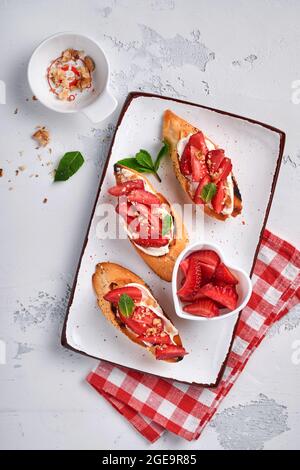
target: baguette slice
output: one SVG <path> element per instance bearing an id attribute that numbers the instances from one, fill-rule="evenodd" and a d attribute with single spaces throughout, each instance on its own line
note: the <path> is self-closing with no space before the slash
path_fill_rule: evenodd
<path id="1" fill-rule="evenodd" d="M 167 140 L 171 149 L 170 153 L 173 164 L 173 166 L 176 176 L 182 187 L 193 201 L 193 196 L 190 191 L 188 179 L 181 173 L 177 151 L 177 144 L 179 140 L 191 134 L 199 132 L 199 129 L 193 126 L 189 123 L 175 114 L 170 110 L 166 110 L 163 119 L 163 138 Z M 242 209 L 242 198 L 235 178 L 232 176 L 234 188 L 234 207 L 231 216 L 235 217 L 241 213 Z M 231 215 L 225 214 L 217 214 L 212 208 L 205 204 L 204 209 L 205 213 L 210 216 L 220 220 L 225 220 Z M 204 135 L 205 139 L 209 140 L 207 136 Z M 212 142 L 216 148 L 218 147 Z"/>
<path id="2" fill-rule="evenodd" d="M 186 246 L 189 240 L 184 224 L 180 216 L 176 214 L 172 207 L 165 197 L 156 191 L 147 178 L 134 170 L 115 163 L 114 168 L 115 179 L 117 184 L 121 182 L 121 173 L 122 169 L 126 169 L 126 172 L 130 172 L 131 176 L 127 179 L 142 179 L 151 189 L 161 201 L 169 206 L 171 214 L 173 215 L 175 228 L 175 236 L 169 247 L 169 251 L 167 254 L 160 256 L 153 256 L 140 250 L 138 246 L 128 237 L 131 243 L 137 252 L 153 271 L 162 279 L 169 282 L 171 281 L 173 269 L 177 258 L 181 252 Z"/>
<path id="3" fill-rule="evenodd" d="M 117 264 L 109 262 L 103 262 L 96 265 L 95 273 L 93 275 L 92 280 L 93 286 L 97 296 L 99 306 L 102 312 L 109 322 L 128 337 L 131 340 L 137 344 L 149 350 L 149 352 L 155 355 L 155 347 L 147 347 L 143 342 L 138 340 L 136 335 L 128 329 L 116 314 L 112 305 L 109 301 L 105 300 L 104 297 L 110 290 L 122 287 L 129 283 L 136 283 L 147 288 L 151 292 L 149 288 L 142 279 L 131 271 Z M 175 345 L 182 347 L 181 337 L 178 335 L 174 337 Z M 183 359 L 183 357 L 177 357 L 179 358 L 167 359 L 164 360 L 168 362 L 177 362 Z M 164 313 L 165 317 L 169 319 Z"/>

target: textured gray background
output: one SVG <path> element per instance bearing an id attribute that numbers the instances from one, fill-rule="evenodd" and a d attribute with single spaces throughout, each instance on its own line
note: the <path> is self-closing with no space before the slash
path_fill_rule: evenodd
<path id="1" fill-rule="evenodd" d="M 74 273 L 97 188 L 100 173 L 120 108 L 104 123 L 96 129 L 83 115 L 63 116 L 47 110 L 32 99 L 26 80 L 26 66 L 32 50 L 45 37 L 58 31 L 71 30 L 89 34 L 99 40 L 111 61 L 111 88 L 121 104 L 129 90 L 142 90 L 183 98 L 256 118 L 270 123 L 287 131 L 287 144 L 268 227 L 295 244 L 299 239 L 299 177 L 300 155 L 299 132 L 300 106 L 292 103 L 292 82 L 300 78 L 300 38 L 299 27 L 300 3 L 296 0 L 251 1 L 155 0 L 141 1 L 111 0 L 67 1 L 0 0 L 0 36 L 2 47 L 2 67 L 0 77 L 7 85 L 7 105 L 0 105 L 1 123 L 1 165 L 5 174 L 0 180 L 1 231 L 0 257 L 1 261 L 0 279 L 1 307 L 0 339 L 7 344 L 7 362 L 0 366 L 0 448 L 99 448 L 149 448 L 148 444 L 107 404 L 84 383 L 84 378 L 95 364 L 94 360 L 71 353 L 60 346 L 59 337 Z M 299 308 L 275 326 L 252 359 L 211 423 L 197 442 L 189 443 L 167 434 L 151 448 L 222 449 L 242 449 L 299 448 L 300 436 L 299 404 L 300 366 L 292 363 L 293 343 L 300 339 Z M 52 171 L 63 152 L 73 149 L 83 150 L 87 163 L 73 179 L 59 187 L 52 184 Z M 47 125 L 52 130 L 51 155 L 47 149 L 38 151 L 30 137 L 35 125 Z M 26 167 L 16 175 L 19 166 Z"/>

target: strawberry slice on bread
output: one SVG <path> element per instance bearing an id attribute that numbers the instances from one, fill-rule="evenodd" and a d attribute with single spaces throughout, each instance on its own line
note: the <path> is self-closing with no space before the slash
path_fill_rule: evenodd
<path id="1" fill-rule="evenodd" d="M 150 182 L 144 175 L 132 169 L 118 163 L 114 165 L 114 175 L 116 184 L 108 189 L 108 193 L 116 203 L 116 211 L 120 216 L 131 244 L 139 255 L 159 277 L 170 282 L 172 278 L 173 269 L 177 258 L 188 242 L 188 235 L 181 217 L 173 208 L 166 198 L 154 188 Z"/>
<path id="2" fill-rule="evenodd" d="M 128 269 L 118 264 L 109 262 L 103 262 L 97 264 L 92 280 L 93 286 L 97 297 L 98 305 L 106 318 L 115 328 L 121 332 L 136 344 L 148 350 L 156 360 L 161 360 L 173 363 L 180 361 L 188 353 L 183 346 L 179 332 L 175 325 L 166 314 L 143 279 Z M 114 346 L 118 348 L 118 344 L 114 340 Z M 120 347 L 124 348 L 123 343 Z"/>
<path id="3" fill-rule="evenodd" d="M 207 215 L 221 220 L 225 220 L 231 216 L 235 217 L 241 213 L 242 209 L 242 198 L 232 171 L 232 161 L 223 149 L 218 148 L 203 132 L 169 110 L 166 110 L 163 119 L 163 137 L 170 145 L 170 153 L 175 173 L 178 180 L 184 190 L 195 204 L 202 204 Z"/>

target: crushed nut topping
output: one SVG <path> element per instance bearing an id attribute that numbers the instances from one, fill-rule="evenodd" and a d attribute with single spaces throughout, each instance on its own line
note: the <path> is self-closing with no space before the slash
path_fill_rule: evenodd
<path id="1" fill-rule="evenodd" d="M 39 145 L 45 147 L 50 141 L 50 136 L 49 132 L 44 125 L 43 127 L 39 127 L 38 129 L 32 136 L 33 139 L 36 140 Z"/>
<path id="2" fill-rule="evenodd" d="M 84 52 L 69 48 L 62 52 L 61 56 L 53 61 L 48 68 L 47 73 L 48 82 L 50 87 L 50 91 L 54 93 L 60 100 L 64 100 L 73 101 L 76 97 L 75 91 L 83 91 L 92 87 L 92 77 L 91 73 L 95 70 L 95 64 L 93 60 L 90 56 L 84 56 Z"/>

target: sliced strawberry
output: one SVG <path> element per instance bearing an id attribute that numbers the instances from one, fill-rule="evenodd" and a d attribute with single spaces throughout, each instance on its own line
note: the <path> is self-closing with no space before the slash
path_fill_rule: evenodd
<path id="1" fill-rule="evenodd" d="M 146 233 L 149 235 L 142 234 L 140 238 L 160 238 L 162 226 L 162 222 L 159 215 L 156 214 L 154 210 L 153 210 L 148 206 L 144 204 L 138 203 L 134 203 L 129 207 L 128 214 L 134 216 L 142 216 L 146 225 L 148 225 Z M 141 223 L 142 226 L 142 220 Z"/>
<path id="2" fill-rule="evenodd" d="M 193 298 L 188 300 L 189 301 L 194 302 L 200 300 L 207 299 L 207 297 L 201 292 L 201 288 L 194 294 Z"/>
<path id="3" fill-rule="evenodd" d="M 170 241 L 169 239 L 163 238 L 136 238 L 138 239 L 134 239 L 134 243 L 138 245 L 146 248 L 151 247 L 159 247 L 166 246 Z"/>
<path id="4" fill-rule="evenodd" d="M 182 154 L 180 161 L 180 169 L 181 173 L 185 176 L 189 175 L 192 173 L 191 160 L 191 148 L 189 144 L 187 144 Z"/>
<path id="5" fill-rule="evenodd" d="M 196 258 L 190 258 L 189 265 L 185 281 L 182 287 L 178 290 L 177 294 L 182 300 L 186 300 L 193 297 L 200 287 L 201 283 L 201 266 L 199 260 Z"/>
<path id="6" fill-rule="evenodd" d="M 189 265 L 189 260 L 190 259 L 186 258 L 181 261 L 179 266 L 184 276 L 188 275 L 187 274 L 188 269 Z"/>
<path id="7" fill-rule="evenodd" d="M 214 181 L 216 184 L 221 181 L 224 181 L 231 172 L 232 170 L 232 164 L 230 159 L 226 157 L 225 157 L 219 167 L 217 172 L 218 174 L 218 175 L 215 179 L 214 177 Z"/>
<path id="8" fill-rule="evenodd" d="M 127 197 L 130 202 L 134 202 L 149 205 L 153 205 L 155 204 L 160 205 L 161 203 L 160 199 L 154 194 L 148 191 L 137 189 L 130 192 Z"/>
<path id="9" fill-rule="evenodd" d="M 130 225 L 134 220 L 135 222 L 136 218 L 129 215 L 129 205 L 126 203 L 128 202 L 121 202 L 119 205 L 118 203 L 115 209 L 118 214 L 126 221 L 127 225 Z"/>
<path id="10" fill-rule="evenodd" d="M 163 322 L 150 308 L 143 306 L 139 306 L 135 308 L 131 317 L 124 317 L 119 310 L 119 315 L 121 320 L 135 333 L 140 336 L 145 336 L 148 332 L 150 327 L 158 336 L 162 332 L 163 328 Z"/>
<path id="11" fill-rule="evenodd" d="M 138 189 L 144 189 L 144 182 L 141 180 L 130 180 L 123 183 L 121 183 L 108 189 L 108 193 L 114 196 L 118 197 L 122 195 L 126 195 L 133 190 Z"/>
<path id="12" fill-rule="evenodd" d="M 135 321 L 146 325 L 148 330 L 149 327 L 154 328 L 154 326 L 159 334 L 162 331 L 163 327 L 163 320 L 156 315 L 151 308 L 143 306 L 139 306 L 137 307 L 136 307 L 133 313 L 131 318 Z"/>
<path id="13" fill-rule="evenodd" d="M 141 215 L 146 218 L 148 218 L 149 217 L 150 209 L 147 205 L 139 203 L 136 203 L 129 205 L 128 213 L 130 216 L 134 216 Z"/>
<path id="14" fill-rule="evenodd" d="M 221 182 L 219 182 L 217 186 L 217 190 L 215 195 L 212 199 L 212 204 L 214 211 L 218 214 L 220 214 L 224 206 L 224 201 L 226 193 L 224 187 L 222 180 Z"/>
<path id="15" fill-rule="evenodd" d="M 214 317 L 219 315 L 219 310 L 215 303 L 212 300 L 208 299 L 203 299 L 185 306 L 183 308 L 184 311 L 193 315 L 207 317 Z"/>
<path id="16" fill-rule="evenodd" d="M 196 258 L 200 263 L 202 275 L 202 281 L 205 282 L 209 281 L 213 276 L 217 267 L 220 262 L 220 259 L 218 255 L 215 251 L 211 250 L 198 250 L 190 255 L 189 258 Z"/>
<path id="17" fill-rule="evenodd" d="M 205 285 L 201 288 L 201 292 L 208 297 L 213 300 L 223 305 L 231 310 L 235 309 L 237 304 L 238 296 L 234 286 L 230 285 L 214 285 L 210 283 Z"/>
<path id="18" fill-rule="evenodd" d="M 162 334 L 147 336 L 140 336 L 138 339 L 144 342 L 146 342 L 154 345 L 163 344 L 172 344 L 171 341 L 171 339 L 169 335 L 165 333 L 164 334 L 160 333 Z"/>
<path id="19" fill-rule="evenodd" d="M 192 176 L 192 180 L 196 182 L 200 182 L 207 174 L 208 176 L 208 170 L 206 165 L 205 156 L 202 152 L 195 147 L 191 145 L 191 160 Z"/>
<path id="20" fill-rule="evenodd" d="M 211 174 L 212 174 L 216 173 L 225 157 L 225 154 L 223 149 L 213 149 L 215 150 L 210 150 L 207 155 L 207 162 L 210 173 Z"/>
<path id="21" fill-rule="evenodd" d="M 204 202 L 201 197 L 201 194 L 203 189 L 206 184 L 210 183 L 210 179 L 209 175 L 206 175 L 200 182 L 195 192 L 194 198 L 194 202 L 197 204 L 204 204 Z"/>
<path id="22" fill-rule="evenodd" d="M 200 131 L 191 136 L 188 143 L 191 146 L 193 146 L 197 148 L 204 156 L 207 154 L 208 150 L 206 145 L 204 136 L 202 132 Z"/>
<path id="23" fill-rule="evenodd" d="M 119 311 L 120 318 L 124 324 L 128 327 L 135 333 L 139 336 L 141 336 L 145 335 L 148 327 L 144 324 L 140 322 L 138 322 L 132 319 L 132 317 L 127 317 L 123 316 Z"/>
<path id="24" fill-rule="evenodd" d="M 214 278 L 217 283 L 221 282 L 222 283 L 235 285 L 238 284 L 238 280 L 224 263 L 220 263 L 217 268 L 215 272 Z"/>
<path id="25" fill-rule="evenodd" d="M 184 348 L 176 345 L 167 345 L 169 346 L 156 347 L 155 350 L 155 356 L 157 360 L 171 359 L 176 358 L 181 358 L 185 355 L 188 354 Z"/>
<path id="26" fill-rule="evenodd" d="M 134 286 L 125 286 L 125 287 L 113 289 L 106 294 L 104 295 L 104 299 L 112 303 L 117 303 L 120 299 L 121 294 L 125 294 L 132 298 L 135 301 L 141 301 L 142 297 L 142 293 L 141 290 Z"/>

